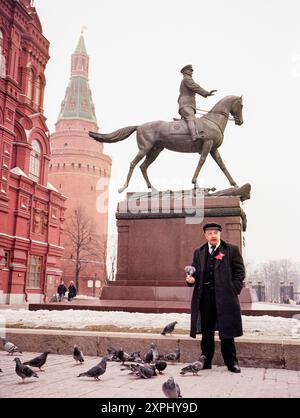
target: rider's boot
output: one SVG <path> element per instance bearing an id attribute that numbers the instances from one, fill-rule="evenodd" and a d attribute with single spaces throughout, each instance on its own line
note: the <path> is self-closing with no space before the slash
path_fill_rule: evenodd
<path id="1" fill-rule="evenodd" d="M 190 135 L 192 140 L 195 141 L 198 139 L 204 138 L 203 137 L 203 135 L 200 135 L 204 132 L 201 131 L 199 135 L 196 130 L 195 122 L 192 120 L 188 120 L 187 123 Z"/>

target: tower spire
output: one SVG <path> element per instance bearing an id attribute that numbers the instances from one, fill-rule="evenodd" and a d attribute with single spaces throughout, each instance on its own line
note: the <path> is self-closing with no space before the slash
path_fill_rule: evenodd
<path id="1" fill-rule="evenodd" d="M 94 106 L 88 80 L 89 64 L 89 57 L 86 50 L 84 35 L 85 26 L 82 26 L 80 37 L 75 50 L 71 57 L 71 75 L 64 99 L 61 105 L 61 110 L 58 118 L 58 122 L 65 119 L 77 119 L 85 120 L 89 122 L 93 122 L 97 124 Z"/>

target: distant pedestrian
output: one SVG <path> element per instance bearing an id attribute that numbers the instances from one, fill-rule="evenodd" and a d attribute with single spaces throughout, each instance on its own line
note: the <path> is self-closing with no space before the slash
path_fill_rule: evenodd
<path id="1" fill-rule="evenodd" d="M 75 285 L 73 281 L 70 281 L 70 284 L 68 288 L 68 301 L 70 302 L 76 297 L 77 293 L 77 291 Z"/>
<path id="2" fill-rule="evenodd" d="M 57 289 L 58 297 L 58 301 L 61 302 L 63 301 L 65 294 L 67 290 L 66 285 L 65 287 L 64 282 L 62 278 L 60 281 L 60 284 Z"/>

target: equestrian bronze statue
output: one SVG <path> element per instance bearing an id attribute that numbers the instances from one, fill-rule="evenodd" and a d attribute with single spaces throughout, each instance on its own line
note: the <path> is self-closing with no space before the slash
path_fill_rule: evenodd
<path id="1" fill-rule="evenodd" d="M 196 128 L 201 137 L 194 141 L 191 137 L 185 120 L 171 121 L 173 122 L 159 121 L 150 122 L 137 126 L 129 126 L 108 134 L 89 132 L 90 137 L 101 143 L 113 143 L 121 141 L 129 137 L 132 133 L 136 131 L 137 143 L 139 149 L 138 153 L 131 163 L 125 185 L 118 190 L 121 194 L 128 186 L 135 166 L 144 158 L 145 158 L 140 167 L 141 171 L 149 189 L 156 191 L 149 179 L 147 173 L 147 169 L 164 149 L 186 153 L 196 153 L 200 154 L 200 158 L 192 180 L 194 188 L 198 188 L 197 179 L 201 169 L 206 160 L 207 156 L 210 154 L 227 178 L 231 186 L 238 188 L 237 184 L 227 169 L 222 159 L 218 150 L 223 141 L 224 133 L 230 115 L 232 115 L 236 125 L 243 125 L 242 109 L 243 109 L 242 97 L 234 96 L 227 96 L 222 99 L 205 115 L 200 118 L 196 118 Z"/>

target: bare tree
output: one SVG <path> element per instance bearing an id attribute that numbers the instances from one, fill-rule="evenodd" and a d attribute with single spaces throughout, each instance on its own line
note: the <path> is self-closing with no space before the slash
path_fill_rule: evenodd
<path id="1" fill-rule="evenodd" d="M 109 238 L 108 243 L 109 247 L 108 249 L 106 269 L 107 267 L 107 281 L 111 281 L 115 279 L 117 264 L 117 236 L 112 234 Z"/>
<path id="2" fill-rule="evenodd" d="M 79 292 L 80 274 L 89 263 L 94 263 L 105 264 L 105 255 L 106 241 L 103 242 L 97 231 L 94 221 L 88 215 L 83 206 L 78 205 L 69 218 L 65 225 L 65 240 L 66 256 L 74 262 L 74 273 L 77 291 Z"/>
<path id="3" fill-rule="evenodd" d="M 296 292 L 299 284 L 299 275 L 300 273 L 299 268 L 292 260 L 284 259 L 279 260 L 273 260 L 265 263 L 261 263 L 257 265 L 253 266 L 249 266 L 248 277 L 251 278 L 252 283 L 257 282 L 255 283 L 261 282 L 265 285 L 266 297 L 267 300 L 271 301 L 280 299 L 280 288 L 281 284 L 288 286 L 292 281 L 294 284 L 294 288 Z"/>

